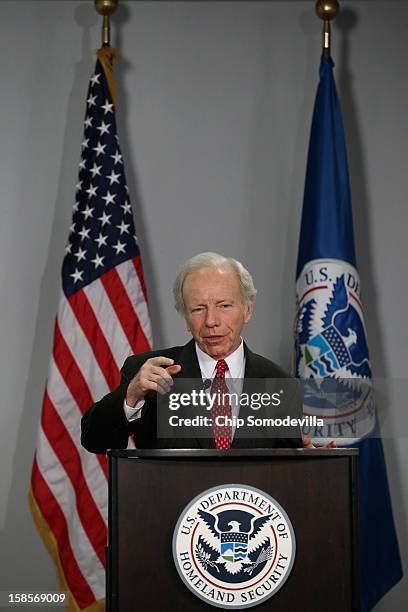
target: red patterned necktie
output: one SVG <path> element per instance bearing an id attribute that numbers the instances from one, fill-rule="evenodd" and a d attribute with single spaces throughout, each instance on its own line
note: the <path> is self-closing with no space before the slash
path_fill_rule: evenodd
<path id="1" fill-rule="evenodd" d="M 231 445 L 231 440 L 232 428 L 231 424 L 232 412 L 229 397 L 223 397 L 223 394 L 229 394 L 229 390 L 225 380 L 225 372 L 229 369 L 225 359 L 217 360 L 216 369 L 216 374 L 211 387 L 211 393 L 216 395 L 214 403 L 211 412 L 213 433 L 215 444 L 217 449 L 229 449 Z M 216 417 L 220 417 L 229 418 L 229 424 L 225 424 L 225 420 L 218 425 L 216 423 Z"/>

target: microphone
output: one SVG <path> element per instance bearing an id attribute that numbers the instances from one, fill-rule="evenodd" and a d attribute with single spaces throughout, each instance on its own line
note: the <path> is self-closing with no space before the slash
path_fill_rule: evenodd
<path id="1" fill-rule="evenodd" d="M 210 379 L 205 379 L 203 382 L 203 387 L 204 393 L 212 384 L 212 380 Z M 206 393 L 206 398 L 205 400 L 206 404 L 206 408 L 208 411 L 209 404 L 208 400 L 208 396 Z"/>
<path id="2" fill-rule="evenodd" d="M 210 379 L 205 379 L 203 382 L 203 390 L 205 391 L 211 386 L 212 382 L 212 380 Z"/>

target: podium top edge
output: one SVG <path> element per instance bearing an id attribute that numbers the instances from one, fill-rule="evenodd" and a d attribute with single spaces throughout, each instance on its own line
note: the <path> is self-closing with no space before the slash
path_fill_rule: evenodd
<path id="1" fill-rule="evenodd" d="M 117 458 L 163 458 L 170 459 L 174 458 L 195 459 L 228 459 L 251 458 L 280 457 L 322 457 L 357 456 L 360 451 L 356 448 L 339 448 L 291 449 L 231 449 L 227 450 L 205 449 L 145 449 L 125 450 L 121 449 L 117 450 L 112 449 L 107 452 L 108 457 Z"/>

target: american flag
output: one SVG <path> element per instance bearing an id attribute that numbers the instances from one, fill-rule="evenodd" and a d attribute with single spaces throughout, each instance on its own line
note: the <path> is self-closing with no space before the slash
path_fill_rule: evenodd
<path id="1" fill-rule="evenodd" d="M 128 355 L 150 350 L 151 346 L 151 332 L 141 260 L 125 176 L 122 156 L 116 132 L 115 109 L 108 83 L 106 60 L 98 54 L 95 71 L 90 80 L 87 98 L 81 159 L 71 226 L 62 267 L 62 291 L 56 320 L 53 347 L 44 397 L 29 498 L 34 520 L 57 566 L 61 589 L 71 592 L 71 610 L 104 610 L 105 584 L 105 548 L 107 537 L 107 461 L 105 456 L 88 453 L 80 445 L 80 419 L 88 407 L 119 384 L 120 368 Z"/>

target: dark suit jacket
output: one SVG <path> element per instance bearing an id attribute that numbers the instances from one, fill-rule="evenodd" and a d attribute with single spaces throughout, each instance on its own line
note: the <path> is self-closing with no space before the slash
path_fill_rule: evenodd
<path id="1" fill-rule="evenodd" d="M 129 357 L 125 362 L 121 371 L 121 381 L 118 388 L 93 405 L 83 417 L 81 425 L 82 429 L 81 443 L 89 452 L 104 453 L 109 449 L 127 448 L 129 434 L 134 434 L 137 448 L 215 448 L 214 440 L 205 438 L 177 439 L 157 438 L 157 394 L 151 391 L 146 395 L 142 416 L 133 422 L 127 420 L 123 407 L 129 382 L 148 358 L 161 355 L 173 359 L 175 363 L 182 366 L 181 372 L 176 376 L 193 379 L 202 379 L 195 348 L 195 343 L 192 339 L 187 345 L 158 350 Z M 250 351 L 244 343 L 246 362 L 243 392 L 251 379 L 289 378 L 287 373 L 271 361 Z M 234 437 L 231 448 L 294 448 L 302 446 L 299 429 L 297 438 L 281 438 L 269 437 L 260 439 Z"/>

